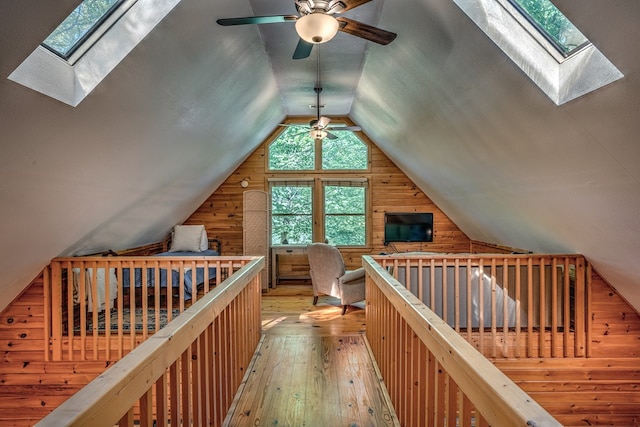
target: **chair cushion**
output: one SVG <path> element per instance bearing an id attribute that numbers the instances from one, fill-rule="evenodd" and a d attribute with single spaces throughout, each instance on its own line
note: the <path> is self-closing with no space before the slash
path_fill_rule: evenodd
<path id="1" fill-rule="evenodd" d="M 345 284 L 349 284 L 351 282 L 364 278 L 365 274 L 364 268 L 359 268 L 359 269 L 351 271 L 347 271 L 342 277 L 340 277 L 341 282 Z"/>

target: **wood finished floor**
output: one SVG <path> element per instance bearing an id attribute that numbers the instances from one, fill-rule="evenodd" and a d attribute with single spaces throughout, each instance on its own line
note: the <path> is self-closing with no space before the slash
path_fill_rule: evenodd
<path id="1" fill-rule="evenodd" d="M 365 319 L 363 305 L 351 307 L 343 317 L 339 300 L 322 295 L 316 306 L 312 306 L 312 293 L 309 285 L 285 285 L 264 294 L 262 302 L 263 338 L 240 392 L 236 399 L 225 424 L 229 426 L 262 426 L 309 427 L 340 426 L 358 427 L 363 426 L 389 426 L 398 425 L 383 388 L 380 383 L 364 338 Z"/>

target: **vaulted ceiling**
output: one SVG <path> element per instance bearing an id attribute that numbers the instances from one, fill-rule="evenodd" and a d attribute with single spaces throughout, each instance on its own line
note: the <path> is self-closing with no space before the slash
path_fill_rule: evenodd
<path id="1" fill-rule="evenodd" d="M 635 0 L 558 1 L 554 2 L 625 75 L 622 79 L 558 107 L 450 0 L 374 0 L 344 15 L 399 34 L 390 46 L 380 46 L 343 33 L 320 48 L 324 115 L 348 115 L 472 239 L 537 251 L 582 253 L 635 308 L 640 308 L 640 80 L 639 30 L 640 3 Z M 6 78 L 80 1 L 4 0 L 0 5 L 0 125 L 2 153 L 0 160 L 0 290 L 4 308 L 54 256 L 130 247 L 157 241 L 195 210 L 286 116 L 313 114 L 317 65 L 315 51 L 307 60 L 291 60 L 297 39 L 292 23 L 221 28 L 214 21 L 227 17 L 296 13 L 292 0 L 182 0 L 130 54 L 74 109 Z"/>

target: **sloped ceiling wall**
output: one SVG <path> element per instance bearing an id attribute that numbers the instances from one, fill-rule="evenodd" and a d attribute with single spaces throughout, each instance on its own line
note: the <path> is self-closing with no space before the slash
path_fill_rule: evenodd
<path id="1" fill-rule="evenodd" d="M 392 49 L 370 49 L 350 116 L 364 127 L 370 137 L 473 239 L 544 252 L 583 253 L 612 285 L 638 308 L 640 304 L 640 162 L 639 55 L 633 53 L 640 38 L 637 22 L 640 4 L 627 1 L 555 2 L 590 39 L 626 75 L 623 79 L 559 107 L 549 100 L 452 2 L 428 1 L 396 1 L 385 4 L 379 25 L 400 32 Z"/>
<path id="2" fill-rule="evenodd" d="M 0 212 L 2 235 L 0 246 L 0 309 L 10 302 L 54 256 L 130 247 L 161 240 L 174 224 L 182 222 L 253 150 L 285 115 L 282 104 L 261 39 L 255 29 L 241 29 L 242 37 L 232 37 L 215 24 L 215 2 L 187 1 L 182 3 L 75 109 L 5 79 L 78 2 L 66 2 L 68 9 L 62 11 L 58 2 L 13 1 L 0 4 L 0 46 L 2 53 L 0 68 L 0 116 L 3 152 L 0 158 Z M 231 13 L 244 15 L 253 13 L 245 2 L 233 2 L 229 6 Z"/>
<path id="3" fill-rule="evenodd" d="M 478 30 L 451 0 L 395 0 L 384 2 L 377 25 L 400 34 L 387 48 L 369 44 L 349 116 L 473 239 L 541 251 L 583 253 L 621 294 L 640 309 L 640 150 L 637 136 L 640 132 L 640 58 L 638 54 L 640 3 L 634 0 L 557 1 L 558 5 L 623 73 L 625 78 L 558 108 Z M 185 0 L 76 108 L 68 107 L 5 79 L 79 1 L 10 0 L 0 3 L 0 129 L 2 152 L 0 159 L 0 310 L 55 256 L 129 247 L 159 240 L 175 224 L 187 217 L 277 125 L 287 112 L 272 71 L 274 56 L 266 53 L 260 31 L 250 26 L 230 30 L 215 25 L 215 18 L 254 15 L 248 0 Z M 328 56 L 332 45 L 322 49 Z"/>

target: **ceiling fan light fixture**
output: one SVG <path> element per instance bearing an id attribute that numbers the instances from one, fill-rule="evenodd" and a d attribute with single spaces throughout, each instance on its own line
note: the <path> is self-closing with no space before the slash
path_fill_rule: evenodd
<path id="1" fill-rule="evenodd" d="M 333 16 L 319 12 L 315 12 L 304 16 L 303 16 L 296 20 L 295 27 L 300 38 L 309 43 L 315 44 L 319 44 L 327 42 L 333 38 L 337 34 L 339 27 L 339 23 Z"/>
<path id="2" fill-rule="evenodd" d="M 311 137 L 315 140 L 318 139 L 322 139 L 326 137 L 327 137 L 327 132 L 321 129 L 312 129 L 310 132 Z"/>

